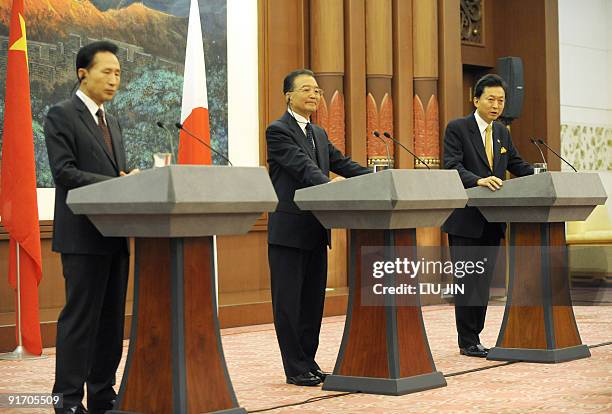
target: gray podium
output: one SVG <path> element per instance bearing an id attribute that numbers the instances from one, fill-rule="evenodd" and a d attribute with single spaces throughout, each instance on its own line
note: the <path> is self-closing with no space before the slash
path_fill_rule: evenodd
<path id="1" fill-rule="evenodd" d="M 418 294 L 407 301 L 400 297 L 385 297 L 382 304 L 372 306 L 362 302 L 362 290 L 372 288 L 372 271 L 364 265 L 366 249 L 373 246 L 383 246 L 385 260 L 392 260 L 409 252 L 409 259 L 416 260 L 416 227 L 440 226 L 455 208 L 464 207 L 467 199 L 465 191 L 456 171 L 385 170 L 380 172 L 299 190 L 295 193 L 295 201 L 301 209 L 310 210 L 326 228 L 350 228 L 349 302 L 343 337 L 333 374 L 326 378 L 322 389 L 338 391 L 357 391 L 376 394 L 399 395 L 445 386 L 446 382 L 442 374 L 436 370 L 424 328 Z M 387 282 L 394 283 L 393 276 Z"/>
<path id="2" fill-rule="evenodd" d="M 505 181 L 501 190 L 494 192 L 484 188 L 472 188 L 467 190 L 469 198 L 468 205 L 477 207 L 489 222 L 511 222 L 509 246 L 510 281 L 503 321 L 495 347 L 490 350 L 488 360 L 543 362 L 554 363 L 591 356 L 588 347 L 582 343 L 577 327 L 571 302 L 565 238 L 565 221 L 585 220 L 597 205 L 605 203 L 607 196 L 598 174 L 586 173 L 548 172 Z"/>
<path id="3" fill-rule="evenodd" d="M 104 236 L 135 236 L 135 279 L 134 308 L 128 356 L 117 402 L 112 413 L 180 414 L 209 412 L 246 413 L 238 404 L 227 370 L 220 338 L 216 298 L 213 235 L 245 234 L 262 213 L 272 211 L 277 203 L 277 198 L 265 168 L 194 166 L 173 165 L 144 171 L 139 174 L 111 180 L 69 191 L 67 202 L 75 214 L 86 214 Z"/>

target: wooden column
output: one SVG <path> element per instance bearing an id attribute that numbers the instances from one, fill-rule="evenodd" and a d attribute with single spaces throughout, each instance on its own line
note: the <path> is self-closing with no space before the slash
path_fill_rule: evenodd
<path id="1" fill-rule="evenodd" d="M 344 87 L 347 105 L 346 110 L 346 149 L 352 159 L 364 165 L 367 161 L 366 142 L 365 136 L 367 127 L 366 118 L 366 65 L 365 30 L 365 0 L 344 0 L 345 58 L 345 72 Z"/>
<path id="2" fill-rule="evenodd" d="M 438 30 L 439 36 L 438 40 L 439 76 L 438 82 L 439 98 L 440 153 L 441 157 L 444 130 L 449 121 L 463 116 L 462 87 L 461 30 L 460 16 L 458 12 L 460 5 L 460 0 L 438 0 Z"/>
<path id="3" fill-rule="evenodd" d="M 382 134 L 385 130 L 394 136 L 392 90 L 393 62 L 392 4 L 391 0 L 366 0 L 365 28 L 366 32 L 366 73 L 367 95 L 366 101 L 367 115 L 367 147 L 368 163 L 379 161 L 386 161 L 387 155 L 385 144 L 379 139 L 375 138 L 371 133 L 376 129 Z M 394 146 L 389 144 L 389 151 L 393 163 L 394 151 Z"/>
<path id="4" fill-rule="evenodd" d="M 438 78 L 438 12 L 437 3 L 429 0 L 413 0 L 413 29 L 414 83 L 414 146 L 416 154 L 427 162 L 431 167 L 438 168 L 440 164 L 439 129 Z M 415 164 L 415 168 L 426 168 L 421 164 Z"/>
<path id="5" fill-rule="evenodd" d="M 393 75 L 392 86 L 394 105 L 394 125 L 395 139 L 399 141 L 405 146 L 412 150 L 414 149 L 413 130 L 413 58 L 412 49 L 413 41 L 412 26 L 413 22 L 412 7 L 412 0 L 393 0 L 393 15 L 392 19 L 393 33 Z M 414 168 L 414 157 L 400 148 L 396 148 L 395 157 L 395 168 Z"/>
<path id="6" fill-rule="evenodd" d="M 317 112 L 312 116 L 312 120 L 326 130 L 331 141 L 341 152 L 346 153 L 346 135 L 344 89 L 344 7 L 343 0 L 310 0 L 310 51 L 311 69 L 315 73 L 319 86 L 324 89 L 325 93 L 320 102 Z M 343 229 L 332 229 L 332 248 L 328 252 L 328 287 L 347 287 L 347 231 Z"/>
<path id="7" fill-rule="evenodd" d="M 414 81 L 413 111 L 414 121 L 414 152 L 432 168 L 440 168 L 440 144 L 439 112 L 438 89 L 438 9 L 436 1 L 426 0 L 413 0 L 412 4 L 413 10 L 413 59 Z M 438 227 L 417 228 L 417 245 L 422 246 L 440 246 L 442 242 L 441 232 Z M 415 168 L 426 168 L 422 163 L 415 163 Z M 423 298 L 427 302 L 433 302 L 433 297 Z M 427 259 L 436 260 L 440 257 L 433 257 Z"/>

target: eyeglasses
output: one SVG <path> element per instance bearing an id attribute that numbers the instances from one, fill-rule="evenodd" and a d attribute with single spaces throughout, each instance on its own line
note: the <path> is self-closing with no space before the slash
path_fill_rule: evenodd
<path id="1" fill-rule="evenodd" d="M 300 89 L 293 91 L 296 92 L 308 94 L 314 93 L 317 96 L 323 96 L 324 92 L 324 90 L 320 88 L 316 87 L 303 86 Z"/>

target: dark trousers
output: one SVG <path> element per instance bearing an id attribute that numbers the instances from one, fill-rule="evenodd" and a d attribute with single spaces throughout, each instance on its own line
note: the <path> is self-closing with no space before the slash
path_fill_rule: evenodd
<path id="1" fill-rule="evenodd" d="M 458 344 L 460 348 L 466 348 L 481 343 L 479 336 L 484 327 L 491 282 L 498 253 L 501 236 L 498 226 L 486 225 L 481 238 L 471 238 L 453 235 L 449 234 L 449 242 L 451 258 L 454 263 L 465 261 L 475 262 L 484 261 L 484 275 L 466 275 L 461 278 L 455 277 L 453 282 L 464 286 L 464 294 L 455 294 L 455 316 L 458 335 Z"/>
<path id="2" fill-rule="evenodd" d="M 111 401 L 117 397 L 114 390 L 115 376 L 122 354 L 125 306 L 129 264 L 129 256 L 126 251 L 113 254 L 98 255 L 61 254 L 65 283 L 66 303 L 59 316 L 57 325 L 55 382 L 52 393 L 63 393 L 64 407 L 81 404 L 84 394 L 84 385 L 87 385 L 88 409 L 112 409 Z"/>
<path id="3" fill-rule="evenodd" d="M 277 245 L 268 245 L 268 254 L 271 277 L 272 302 L 275 328 L 280 349 L 285 373 L 288 376 L 295 376 L 319 368 L 315 360 L 315 356 L 318 346 L 324 303 L 327 274 L 327 249 L 325 245 L 313 250 L 305 250 Z"/>

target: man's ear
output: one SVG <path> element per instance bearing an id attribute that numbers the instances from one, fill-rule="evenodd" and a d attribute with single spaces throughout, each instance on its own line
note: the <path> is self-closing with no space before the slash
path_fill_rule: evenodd
<path id="1" fill-rule="evenodd" d="M 288 91 L 285 95 L 287 105 L 288 103 L 289 105 L 291 98 L 290 94 Z"/>
<path id="2" fill-rule="evenodd" d="M 80 82 L 81 82 L 86 78 L 87 74 L 87 70 L 83 68 L 79 68 L 77 74 L 79 81 Z"/>

